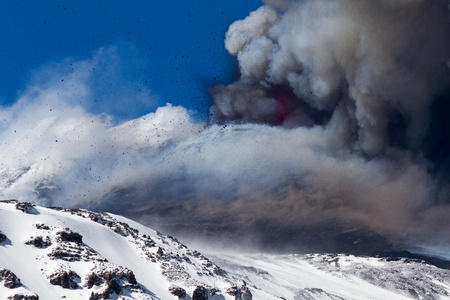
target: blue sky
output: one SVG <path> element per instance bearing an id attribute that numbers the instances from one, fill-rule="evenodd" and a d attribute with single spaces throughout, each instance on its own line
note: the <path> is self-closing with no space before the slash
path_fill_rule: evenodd
<path id="1" fill-rule="evenodd" d="M 110 105 L 90 105 L 93 112 L 98 113 L 106 107 L 106 112 L 122 119 L 138 117 L 168 102 L 195 110 L 200 118 L 204 118 L 207 114 L 210 104 L 208 88 L 218 83 L 230 82 L 238 76 L 234 59 L 225 50 L 223 46 L 224 35 L 229 25 L 234 21 L 245 17 L 262 4 L 259 0 L 238 0 L 220 1 L 202 0 L 182 1 L 178 0 L 124 1 L 73 1 L 46 1 L 2 1 L 2 9 L 0 13 L 0 38 L 2 42 L 0 49 L 0 104 L 9 105 L 15 101 L 20 93 L 26 89 L 34 70 L 57 64 L 69 67 L 74 61 L 88 59 L 94 55 L 100 47 L 117 47 L 117 63 L 113 69 L 114 76 L 97 82 L 98 98 L 94 103 L 108 100 L 108 94 L 115 94 L 119 97 L 127 97 L 134 92 L 149 91 L 154 101 L 119 106 L 116 110 Z"/>

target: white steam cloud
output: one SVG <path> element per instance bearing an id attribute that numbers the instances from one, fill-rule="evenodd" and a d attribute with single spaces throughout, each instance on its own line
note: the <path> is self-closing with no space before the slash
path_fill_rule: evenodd
<path id="1" fill-rule="evenodd" d="M 106 67 L 102 69 L 98 61 L 113 59 L 110 54 L 117 54 L 115 49 L 101 49 L 90 61 L 64 62 L 72 67 L 69 71 L 52 68 L 46 68 L 36 73 L 34 77 L 39 79 L 51 73 L 49 81 L 33 80 L 12 107 L 4 107 L 0 112 L 1 123 L 0 144 L 1 163 L 0 168 L 0 192 L 2 198 L 19 198 L 50 203 L 57 201 L 71 205 L 80 205 L 84 202 L 100 198 L 117 185 L 136 182 L 151 166 L 152 161 L 147 162 L 159 149 L 181 141 L 197 133 L 203 126 L 192 122 L 188 111 L 181 107 L 173 107 L 169 104 L 137 119 L 117 124 L 113 118 L 105 113 L 95 114 L 86 111 L 85 102 L 94 97 L 97 88 L 93 70 L 97 70 L 103 76 L 108 76 Z M 110 105 L 115 105 L 114 99 L 108 99 Z M 140 99 L 129 99 L 133 103 Z M 119 99 L 126 103 L 127 99 Z"/>
<path id="2" fill-rule="evenodd" d="M 103 75 L 112 50 L 101 50 L 90 60 L 72 63 L 70 70 L 54 68 L 38 72 L 14 105 L 0 110 L 0 196 L 54 205 L 88 207 L 123 213 L 146 222 L 188 226 L 219 226 L 221 232 L 231 226 L 233 231 L 257 230 L 263 235 L 274 236 L 288 229 L 292 239 L 324 224 L 336 224 L 336 229 L 351 230 L 362 225 L 397 242 L 420 243 L 450 243 L 448 217 L 450 210 L 446 168 L 450 139 L 443 133 L 450 127 L 441 108 L 448 108 L 450 35 L 449 30 L 447 1 L 323 0 L 286 1 L 266 0 L 264 5 L 245 19 L 231 24 L 224 45 L 239 63 L 241 78 L 235 83 L 213 87 L 212 125 L 196 122 L 186 108 L 168 105 L 137 119 L 119 122 L 106 113 L 93 112 L 86 103 L 97 92 L 91 69 Z M 139 99 L 138 103 L 152 103 L 147 90 Z"/>

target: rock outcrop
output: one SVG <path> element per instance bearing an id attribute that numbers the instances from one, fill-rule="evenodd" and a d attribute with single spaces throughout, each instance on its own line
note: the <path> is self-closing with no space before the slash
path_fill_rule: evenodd
<path id="1" fill-rule="evenodd" d="M 65 289 L 75 289 L 79 288 L 77 281 L 79 281 L 80 277 L 78 274 L 73 271 L 70 270 L 69 272 L 65 271 L 62 271 L 51 274 L 49 280 L 52 285 L 56 285 L 60 286 Z"/>
<path id="2" fill-rule="evenodd" d="M 176 296 L 180 299 L 184 299 L 186 296 L 187 294 L 185 289 L 175 286 L 171 286 L 170 288 L 169 286 L 169 291 L 170 291 L 172 295 Z"/>
<path id="3" fill-rule="evenodd" d="M 14 289 L 19 287 L 22 286 L 20 280 L 14 273 L 7 269 L 0 269 L 0 281 L 3 281 L 3 285 L 7 288 L 10 289 Z"/>
<path id="4" fill-rule="evenodd" d="M 25 244 L 29 245 L 33 245 L 34 247 L 41 248 L 46 248 L 52 245 L 50 238 L 47 236 L 46 235 L 45 239 L 41 236 L 37 236 L 35 237 L 31 237 L 30 240 L 26 241 Z"/>
<path id="5" fill-rule="evenodd" d="M 4 235 L 0 230 L 0 244 L 6 240 L 7 239 L 6 235 Z"/>

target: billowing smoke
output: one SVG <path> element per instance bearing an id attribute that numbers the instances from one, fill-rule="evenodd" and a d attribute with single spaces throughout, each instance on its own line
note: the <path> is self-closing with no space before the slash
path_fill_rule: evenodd
<path id="1" fill-rule="evenodd" d="M 3 108 L 0 114 L 1 196 L 51 205 L 78 206 L 120 213 L 173 232 L 198 233 L 240 241 L 244 238 L 269 248 L 293 247 L 297 250 L 346 251 L 353 247 L 363 251 L 390 248 L 387 239 L 398 244 L 450 244 L 449 200 L 450 124 L 448 120 L 450 32 L 447 1 L 401 0 L 333 0 L 297 1 L 267 0 L 264 5 L 245 19 L 233 23 L 226 34 L 225 47 L 238 61 L 241 76 L 237 82 L 212 88 L 213 102 L 209 124 L 196 121 L 186 108 L 168 105 L 137 119 L 121 122 L 104 113 L 99 115 L 84 104 L 97 91 L 90 70 L 105 71 L 97 64 L 108 60 L 108 51 L 99 51 L 91 61 L 73 62 L 71 70 L 53 70 L 49 81 L 32 80 L 13 107 Z M 139 102 L 152 102 L 147 93 Z"/>
<path id="2" fill-rule="evenodd" d="M 213 91 L 215 98 L 213 112 L 219 122 L 230 120 L 240 120 L 267 123 L 279 122 L 291 126 L 290 122 L 304 123 L 303 108 L 297 103 L 304 103 L 314 110 L 330 114 L 329 128 L 338 127 L 342 140 L 353 143 L 362 151 L 372 156 L 385 153 L 391 145 L 389 138 L 393 138 L 390 127 L 402 122 L 401 143 L 412 149 L 420 147 L 429 128 L 430 120 L 430 106 L 437 94 L 441 93 L 448 85 L 448 71 L 449 30 L 447 1 L 325 1 L 268 1 L 289 9 L 282 14 L 268 6 L 263 6 L 248 17 L 231 25 L 226 37 L 225 46 L 229 52 L 237 57 L 241 73 L 241 79 L 232 85 L 216 87 Z M 290 98 L 280 96 L 280 90 L 291 93 Z"/>
<path id="3" fill-rule="evenodd" d="M 323 153 L 312 147 L 310 142 L 300 136 L 292 139 L 302 140 L 295 148 L 299 154 L 307 151 L 312 153 L 295 159 L 302 167 L 309 166 L 303 175 L 297 174 L 292 181 L 301 186 L 290 196 L 305 210 L 305 201 L 321 213 L 332 207 L 332 216 L 349 220 L 355 217 L 377 231 L 390 235 L 416 235 L 425 234 L 443 237 L 450 228 L 450 222 L 445 220 L 450 204 L 448 192 L 449 122 L 445 116 L 449 106 L 449 78 L 450 31 L 448 1 L 403 0 L 399 1 L 357 1 L 349 0 L 289 1 L 267 0 L 266 4 L 246 18 L 231 25 L 226 35 L 225 45 L 230 54 L 235 55 L 242 75 L 238 81 L 227 86 L 221 85 L 213 89 L 214 102 L 211 113 L 216 123 L 260 123 L 298 129 L 292 131 L 307 132 L 319 140 Z M 306 217 L 296 213 L 301 223 L 312 218 L 322 220 L 315 211 Z M 289 142 L 278 147 L 291 147 L 295 143 Z M 359 173 L 351 175 L 353 167 Z M 333 167 L 326 163 L 333 160 Z"/>

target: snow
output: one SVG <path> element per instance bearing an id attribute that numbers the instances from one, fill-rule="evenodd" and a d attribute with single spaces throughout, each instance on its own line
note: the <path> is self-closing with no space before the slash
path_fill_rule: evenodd
<path id="1" fill-rule="evenodd" d="M 217 289 L 218 294 L 208 299 L 239 299 L 226 292 L 231 286 L 239 287 L 246 285 L 250 290 L 255 300 L 276 299 L 359 299 L 399 299 L 450 299 L 450 270 L 440 269 L 417 260 L 399 259 L 393 260 L 371 257 L 359 257 L 341 254 L 277 255 L 268 254 L 212 253 L 207 258 L 197 251 L 189 249 L 172 237 L 163 235 L 134 221 L 112 214 L 93 214 L 84 210 L 70 210 L 36 207 L 30 210 L 31 214 L 16 209 L 15 203 L 0 202 L 0 232 L 7 236 L 7 240 L 0 242 L 0 267 L 11 271 L 21 280 L 22 286 L 10 290 L 0 283 L 0 300 L 16 294 L 31 295 L 37 294 L 42 299 L 88 299 L 92 292 L 103 293 L 105 286 L 87 287 L 86 278 L 93 273 L 101 275 L 101 270 L 132 270 L 139 288 L 124 288 L 120 296 L 124 299 L 177 299 L 169 291 L 170 286 L 182 287 L 188 294 L 184 300 L 189 300 L 197 285 Z M 81 277 L 74 280 L 81 288 L 67 289 L 49 283 L 49 276 L 56 272 L 73 271 Z M 82 235 L 82 244 L 69 241 L 62 243 L 60 231 L 65 228 Z M 48 255 L 64 246 L 67 252 L 78 255 L 77 259 L 56 258 Z M 39 235 L 53 244 L 40 248 L 25 243 Z M 110 299 L 115 299 L 117 295 L 113 294 Z"/>
<path id="2" fill-rule="evenodd" d="M 55 269 L 60 265 L 60 261 L 53 261 L 46 258 L 43 250 L 24 244 L 32 236 L 43 234 L 35 225 L 40 223 L 59 228 L 68 227 L 83 236 L 83 243 L 94 249 L 110 262 L 116 265 L 128 268 L 134 271 L 137 281 L 161 299 L 174 299 L 175 297 L 169 293 L 168 288 L 170 284 L 162 274 L 158 266 L 146 260 L 136 260 L 141 255 L 134 245 L 128 242 L 126 237 L 116 234 L 108 228 L 91 220 L 78 217 L 67 213 L 46 208 L 38 207 L 39 215 L 32 215 L 18 212 L 13 205 L 0 203 L 0 230 L 11 240 L 11 244 L 0 248 L 1 266 L 14 272 L 29 289 L 39 295 L 41 299 L 59 299 L 66 295 L 70 292 L 72 299 L 88 299 L 93 290 L 65 290 L 58 286 L 51 286 L 40 270 L 50 270 Z M 70 263 L 73 270 L 83 277 L 90 271 L 91 265 L 84 262 Z M 33 264 L 39 267 L 30 268 Z M 148 228 L 147 233 L 153 233 Z"/>
<path id="3" fill-rule="evenodd" d="M 440 286 L 446 291 L 442 294 L 429 294 L 421 299 L 450 299 L 449 291 L 450 275 L 450 270 L 442 270 L 430 265 L 414 264 L 410 265 L 401 260 L 397 264 L 384 261 L 380 258 L 368 257 L 356 257 L 352 255 L 326 255 L 322 254 L 306 255 L 274 255 L 262 254 L 256 255 L 226 254 L 209 254 L 212 260 L 232 274 L 239 274 L 246 280 L 248 285 L 258 287 L 252 293 L 256 299 L 271 299 L 268 293 L 287 299 L 369 299 L 378 300 L 391 299 L 395 300 L 412 299 L 418 299 L 408 294 L 408 289 L 403 290 L 392 288 L 394 284 L 382 283 L 383 277 L 371 281 L 380 283 L 376 285 L 358 276 L 356 269 L 363 270 L 367 274 L 377 274 L 374 270 L 383 270 L 388 281 L 398 279 L 401 284 L 402 275 L 409 273 L 409 280 L 414 281 L 417 277 L 426 285 L 430 284 L 426 279 L 431 280 L 435 284 Z M 312 298 L 302 297 L 307 289 L 321 289 L 323 293 Z M 415 287 L 420 292 L 424 287 L 419 281 Z M 428 272 L 422 272 L 424 268 Z M 382 287 L 384 285 L 391 288 Z"/>
<path id="4" fill-rule="evenodd" d="M 278 297 L 282 297 L 288 299 L 294 299 L 303 289 L 312 287 L 320 289 L 346 299 L 361 299 L 362 295 L 366 299 L 411 299 L 374 286 L 356 278 L 347 279 L 343 279 L 318 269 L 300 257 L 295 255 L 281 256 L 271 255 L 249 256 L 233 255 L 215 259 L 217 263 L 227 265 L 232 269 L 236 270 L 248 279 L 248 284 L 256 286 L 265 291 L 274 291 Z M 264 293 L 254 293 L 255 298 L 264 297 Z"/>

